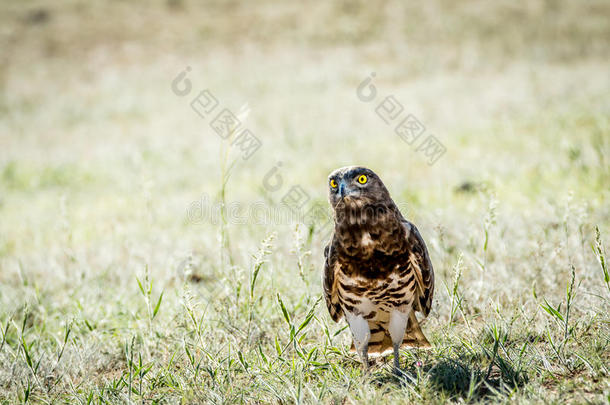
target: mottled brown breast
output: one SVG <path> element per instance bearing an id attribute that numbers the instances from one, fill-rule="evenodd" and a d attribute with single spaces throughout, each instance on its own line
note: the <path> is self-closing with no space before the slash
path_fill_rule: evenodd
<path id="1" fill-rule="evenodd" d="M 343 310 L 356 310 L 366 315 L 363 310 L 381 306 L 386 310 L 390 307 L 402 307 L 410 305 L 427 316 L 431 306 L 434 283 L 433 271 L 424 242 L 414 225 L 404 219 L 393 203 L 380 206 L 368 211 L 378 213 L 372 222 L 370 216 L 359 214 L 354 210 L 346 212 L 341 221 L 337 221 L 332 242 L 325 251 L 326 257 L 324 284 L 326 301 L 332 318 L 336 321 L 341 317 Z"/>

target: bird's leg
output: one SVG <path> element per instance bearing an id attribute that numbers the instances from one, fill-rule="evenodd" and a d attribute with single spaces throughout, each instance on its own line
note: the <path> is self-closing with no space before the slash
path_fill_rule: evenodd
<path id="1" fill-rule="evenodd" d="M 388 329 L 392 341 L 394 352 L 394 371 L 396 375 L 401 375 L 399 356 L 399 349 L 403 341 L 409 317 L 409 314 L 395 309 L 390 312 L 390 319 Z"/>
<path id="2" fill-rule="evenodd" d="M 361 314 L 357 315 L 352 313 L 346 313 L 346 318 L 353 336 L 354 344 L 364 366 L 367 370 L 369 365 L 368 360 L 368 345 L 371 335 L 368 322 Z"/>
<path id="3" fill-rule="evenodd" d="M 399 353 L 400 343 L 396 344 L 397 343 L 393 343 L 394 359 L 394 372 L 397 373 L 399 372 L 400 368 L 400 364 Z"/>
<path id="4" fill-rule="evenodd" d="M 368 340 L 365 345 L 362 347 L 362 351 L 360 353 L 361 360 L 363 364 L 365 370 L 368 370 L 370 365 L 368 358 Z"/>

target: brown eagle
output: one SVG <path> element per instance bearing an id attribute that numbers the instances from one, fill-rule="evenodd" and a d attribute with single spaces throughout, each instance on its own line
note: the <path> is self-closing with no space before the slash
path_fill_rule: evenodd
<path id="1" fill-rule="evenodd" d="M 329 176 L 329 201 L 334 211 L 335 230 L 331 241 L 325 249 L 325 264 L 323 278 L 324 297 L 331 317 L 337 323 L 344 315 L 349 325 L 353 339 L 352 349 L 357 351 L 364 365 L 368 367 L 368 355 L 383 355 L 393 349 L 395 371 L 399 371 L 399 348 L 404 347 L 431 347 L 421 329 L 415 312 L 420 312 L 425 318 L 430 312 L 434 289 L 434 273 L 425 243 L 415 226 L 403 217 L 380 178 L 371 170 L 363 167 L 351 166 L 335 170 Z"/>

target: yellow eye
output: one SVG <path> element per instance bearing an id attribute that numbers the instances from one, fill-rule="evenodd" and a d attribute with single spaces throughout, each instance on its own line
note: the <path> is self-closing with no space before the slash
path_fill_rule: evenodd
<path id="1" fill-rule="evenodd" d="M 358 182 L 361 184 L 365 184 L 367 181 L 368 180 L 366 175 L 360 175 L 358 178 Z"/>
<path id="2" fill-rule="evenodd" d="M 337 186 L 337 184 L 335 180 L 333 179 L 330 180 L 330 185 L 332 188 L 336 188 Z"/>

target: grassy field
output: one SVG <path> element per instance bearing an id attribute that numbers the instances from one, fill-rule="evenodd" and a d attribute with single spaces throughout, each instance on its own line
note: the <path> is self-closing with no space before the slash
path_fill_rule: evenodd
<path id="1" fill-rule="evenodd" d="M 528 3 L 439 0 L 409 4 L 399 1 L 280 2 L 106 1 L 67 0 L 51 3 L 33 0 L 0 4 L 0 403 L 381 403 L 607 403 L 610 399 L 610 283 L 607 266 L 610 223 L 610 9 L 608 1 L 532 1 Z M 300 214 L 326 205 L 326 176 L 334 168 L 354 164 L 366 165 L 378 173 L 407 217 L 417 225 L 427 243 L 437 277 L 433 310 L 423 327 L 434 348 L 402 352 L 407 377 L 402 382 L 391 374 L 391 357 L 379 360 L 367 375 L 350 349 L 350 331 L 331 321 L 321 297 L 322 252 L 329 235 L 322 215 L 313 222 Z M 375 111 L 386 96 L 391 96 L 416 118 L 447 150 L 433 165 L 418 145 L 406 143 Z M 236 114 L 261 144 L 247 160 L 234 132 L 226 140 L 213 130 L 213 118 L 223 107 Z M 200 116 L 190 104 L 205 89 L 219 102 L 213 114 Z M 375 100 L 363 102 L 356 89 L 374 72 Z M 292 212 L 282 204 L 298 190 L 306 195 L 303 206 Z M 175 80 L 184 71 L 188 82 Z"/>

